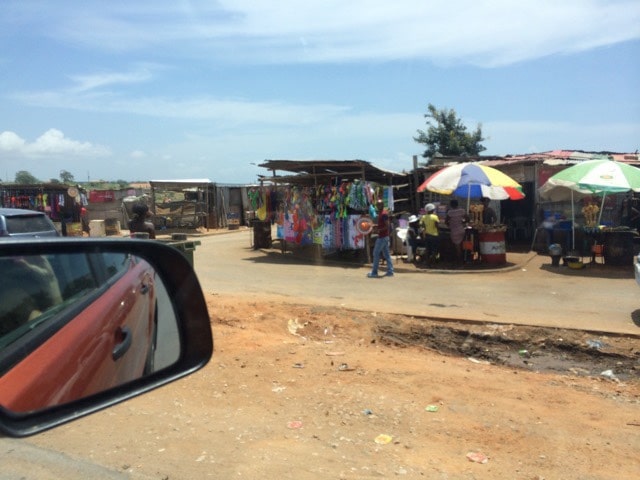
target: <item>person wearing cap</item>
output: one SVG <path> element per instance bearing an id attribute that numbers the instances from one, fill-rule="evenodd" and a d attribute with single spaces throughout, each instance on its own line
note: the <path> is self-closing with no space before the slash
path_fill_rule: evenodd
<path id="1" fill-rule="evenodd" d="M 422 234 L 426 245 L 426 259 L 428 266 L 438 258 L 439 242 L 439 232 L 438 230 L 439 218 L 435 212 L 435 205 L 429 202 L 425 207 L 426 212 L 420 220 Z"/>
<path id="2" fill-rule="evenodd" d="M 406 237 L 407 255 L 406 262 L 413 262 L 417 250 L 419 237 L 419 222 L 420 218 L 415 215 L 411 215 L 408 219 L 408 225 Z"/>
<path id="3" fill-rule="evenodd" d="M 387 271 L 385 276 L 390 277 L 394 276 L 394 272 L 393 263 L 390 252 L 390 232 L 391 228 L 389 215 L 387 211 L 384 207 L 384 203 L 382 199 L 379 199 L 376 204 L 377 216 L 377 232 L 378 236 L 375 242 L 373 252 L 373 264 L 371 272 L 366 275 L 370 278 L 378 278 L 378 268 L 381 256 L 383 256 L 387 264 Z"/>

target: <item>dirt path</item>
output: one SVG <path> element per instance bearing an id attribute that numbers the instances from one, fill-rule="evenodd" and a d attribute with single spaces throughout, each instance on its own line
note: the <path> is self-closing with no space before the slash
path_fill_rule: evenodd
<path id="1" fill-rule="evenodd" d="M 133 478 L 176 479 L 216 478 L 279 479 L 378 479 L 382 478 L 491 479 L 636 479 L 640 466 L 640 340 L 554 330 L 522 330 L 508 326 L 439 324 L 416 318 L 328 307 L 286 304 L 264 297 L 249 298 L 207 294 L 216 344 L 215 356 L 206 368 L 185 380 L 116 407 L 28 440 L 35 444 L 63 451 L 131 474 Z M 545 358 L 548 353 L 558 359 L 551 365 Z M 612 377 L 599 374 L 612 369 Z"/>

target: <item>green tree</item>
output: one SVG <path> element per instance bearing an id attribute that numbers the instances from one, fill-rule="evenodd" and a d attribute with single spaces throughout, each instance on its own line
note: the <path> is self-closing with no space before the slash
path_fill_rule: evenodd
<path id="1" fill-rule="evenodd" d="M 59 175 L 62 182 L 63 183 L 68 184 L 72 184 L 75 182 L 74 175 L 69 172 L 69 171 L 65 170 L 61 170 Z"/>
<path id="2" fill-rule="evenodd" d="M 20 184 L 36 184 L 43 183 L 39 180 L 28 171 L 18 171 L 15 175 L 15 183 Z"/>
<path id="3" fill-rule="evenodd" d="M 417 142 L 425 145 L 426 149 L 422 156 L 430 160 L 437 153 L 446 156 L 475 156 L 487 149 L 480 143 L 485 140 L 482 136 L 481 125 L 479 124 L 473 133 L 469 133 L 466 127 L 457 116 L 454 109 L 446 109 L 438 110 L 434 105 L 428 104 L 428 113 L 424 115 L 428 127 L 426 131 L 418 130 L 418 135 L 412 138 Z"/>

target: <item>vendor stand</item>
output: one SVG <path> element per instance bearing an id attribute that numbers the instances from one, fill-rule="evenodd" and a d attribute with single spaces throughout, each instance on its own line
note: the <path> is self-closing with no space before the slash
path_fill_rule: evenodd
<path id="1" fill-rule="evenodd" d="M 579 253 L 584 255 L 586 246 L 593 262 L 597 256 L 602 256 L 605 262 L 614 265 L 632 265 L 637 231 L 621 224 L 624 217 L 628 222 L 628 217 L 618 216 L 617 213 L 623 213 L 624 200 L 620 203 L 620 196 L 633 192 L 640 192 L 640 169 L 605 157 L 598 160 L 581 161 L 551 176 L 539 190 L 541 197 L 556 201 L 561 200 L 570 200 L 572 224 L 572 248 L 576 246 L 575 235 L 578 231 L 583 234 L 583 250 Z M 577 228 L 574 200 L 582 200 L 583 205 L 581 211 L 584 221 L 582 229 Z M 605 210 L 610 215 L 604 216 Z"/>
<path id="2" fill-rule="evenodd" d="M 471 205 L 471 199 L 488 198 L 494 200 L 519 200 L 525 198 L 521 186 L 514 180 L 502 172 L 478 162 L 464 162 L 445 167 L 431 175 L 417 188 L 418 192 L 429 191 L 443 195 L 454 195 L 460 198 L 466 198 L 467 212 L 471 216 L 470 228 L 466 233 L 463 243 L 463 250 L 464 258 L 468 261 L 478 261 L 497 265 L 506 263 L 506 253 L 505 238 L 506 226 L 484 225 L 482 218 L 483 205 Z"/>
<path id="3" fill-rule="evenodd" d="M 638 238 L 638 234 L 637 230 L 624 225 L 620 226 L 603 226 L 597 225 L 601 217 L 600 207 L 588 199 L 587 200 L 581 210 L 584 217 L 585 224 L 583 228 L 583 246 L 585 246 L 591 257 L 591 263 L 596 263 L 596 258 L 601 257 L 606 264 L 620 266 L 629 265 L 633 264 L 636 238 Z"/>
<path id="4" fill-rule="evenodd" d="M 470 204 L 469 209 L 469 221 L 465 229 L 465 233 L 462 243 L 463 262 L 467 264 L 504 265 L 506 261 L 506 235 L 507 227 L 503 225 L 487 225 L 483 223 L 482 216 L 484 206 L 480 204 Z M 440 246 L 439 251 L 441 260 L 445 262 L 455 262 L 455 249 L 451 241 L 449 228 L 442 224 L 439 228 Z"/>
<path id="5" fill-rule="evenodd" d="M 346 255 L 370 261 L 371 237 L 377 233 L 361 229 L 363 219 L 372 225 L 375 214 L 374 205 L 377 199 L 383 199 L 389 212 L 394 212 L 394 182 L 401 183 L 406 175 L 382 170 L 362 160 L 344 161 L 309 161 L 269 160 L 259 166 L 273 170 L 273 177 L 261 177 L 260 185 L 248 193 L 255 206 L 257 221 L 253 226 L 265 231 L 275 225 L 275 240 L 279 241 L 283 251 L 296 249 L 299 253 L 307 253 L 316 260 L 331 255 Z M 294 171 L 297 175 L 275 176 L 276 170 Z M 259 242 L 255 242 L 255 247 L 259 248 Z"/>
<path id="6" fill-rule="evenodd" d="M 197 228 L 202 227 L 211 228 L 216 225 L 215 198 L 216 186 L 208 179 L 176 179 L 172 180 L 153 180 L 149 181 L 151 188 L 151 195 L 150 210 L 153 216 L 153 222 L 157 230 L 162 230 L 176 228 Z"/>
<path id="7" fill-rule="evenodd" d="M 473 252 L 478 252 L 478 258 L 481 263 L 488 264 L 502 265 L 506 263 L 506 239 L 505 239 L 507 227 L 503 225 L 487 225 L 483 223 L 483 215 L 484 207 L 481 203 L 477 205 L 470 205 L 469 209 L 471 230 L 469 229 L 467 235 L 468 239 L 466 245 L 469 249 L 473 246 Z M 467 251 L 463 240 L 463 250 Z"/>
<path id="8" fill-rule="evenodd" d="M 0 207 L 7 208 L 19 208 L 43 212 L 53 221 L 56 228 L 65 236 L 83 236 L 83 231 L 88 231 L 88 223 L 83 225 L 83 211 L 89 204 L 89 199 L 85 190 L 79 186 L 72 186 L 61 184 L 48 184 L 9 184 L 0 186 Z"/>
<path id="9" fill-rule="evenodd" d="M 618 228 L 607 228 L 602 231 L 603 239 L 603 256 L 605 264 L 620 266 L 628 266 L 633 265 L 634 259 L 634 238 L 638 237 L 638 232 L 624 227 Z"/>
<path id="10" fill-rule="evenodd" d="M 600 199 L 595 196 L 583 196 L 580 200 L 583 206 L 576 208 L 572 219 L 566 219 L 561 212 L 571 208 L 563 202 L 556 202 L 552 204 L 556 211 L 550 210 L 545 212 L 546 219 L 537 230 L 532 245 L 532 250 L 536 241 L 545 236 L 545 245 L 556 244 L 562 246 L 562 256 L 579 257 L 583 259 L 587 257 L 591 264 L 600 262 L 616 266 L 629 265 L 633 262 L 633 256 L 638 248 L 637 244 L 640 240 L 637 229 L 620 224 L 620 218 L 612 213 L 618 210 L 617 205 L 620 201 L 620 195 L 611 194 L 607 198 L 606 215 L 601 216 Z"/>

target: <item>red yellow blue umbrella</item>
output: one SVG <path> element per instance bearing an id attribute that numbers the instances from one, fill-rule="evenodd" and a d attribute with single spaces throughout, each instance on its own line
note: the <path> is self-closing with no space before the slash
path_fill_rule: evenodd
<path id="1" fill-rule="evenodd" d="M 494 168 L 474 162 L 469 163 L 460 163 L 445 167 L 431 175 L 418 187 L 417 192 L 428 191 L 445 195 L 453 195 L 461 197 L 474 198 L 485 197 L 496 200 L 504 200 L 508 199 L 515 200 L 524 199 L 521 185 L 504 173 Z"/>

